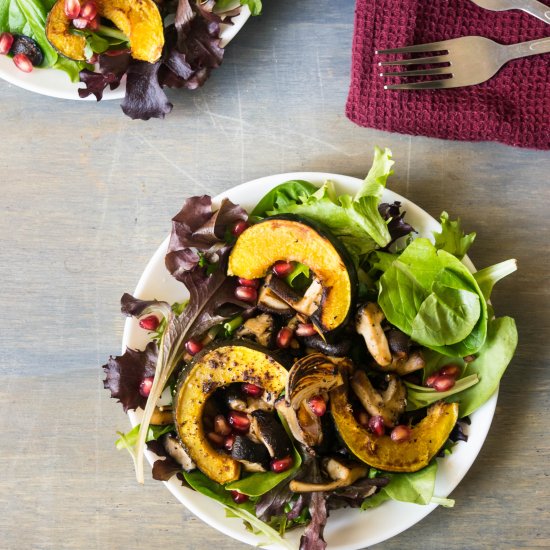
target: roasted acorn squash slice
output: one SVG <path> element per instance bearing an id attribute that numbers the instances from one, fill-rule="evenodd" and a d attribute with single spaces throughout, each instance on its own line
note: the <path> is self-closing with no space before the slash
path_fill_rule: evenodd
<path id="1" fill-rule="evenodd" d="M 99 15 L 113 22 L 129 39 L 132 58 L 153 63 L 160 58 L 164 42 L 163 23 L 158 9 L 153 0 L 96 0 Z M 46 36 L 51 45 L 61 54 L 73 60 L 84 61 L 86 41 L 84 37 L 71 33 L 71 21 L 66 15 L 64 9 L 64 0 L 58 0 L 49 13 L 46 25 Z"/>
<path id="2" fill-rule="evenodd" d="M 264 399 L 273 403 L 285 387 L 288 375 L 287 370 L 266 349 L 240 341 L 232 341 L 219 344 L 206 349 L 196 356 L 189 368 L 183 372 L 176 392 L 174 413 L 176 428 L 180 439 L 198 468 L 211 479 L 221 484 L 237 480 L 240 475 L 240 463 L 212 447 L 205 434 L 202 418 L 206 402 L 216 389 L 236 382 L 246 382 L 261 386 L 264 390 Z"/>
<path id="3" fill-rule="evenodd" d="M 412 428 L 411 436 L 408 441 L 394 442 L 388 434 L 378 437 L 358 423 L 355 419 L 348 401 L 346 388 L 342 386 L 331 391 L 331 412 L 338 431 L 345 444 L 356 457 L 374 468 L 392 472 L 415 472 L 426 466 L 446 442 L 458 418 L 458 403 L 437 402 L 429 408 L 427 416 Z"/>
<path id="4" fill-rule="evenodd" d="M 355 298 L 357 283 L 356 271 L 353 262 L 340 242 L 325 228 L 319 224 L 308 219 L 289 214 L 267 218 L 245 230 L 238 238 L 229 258 L 228 274 L 249 279 L 263 278 L 277 261 L 296 261 L 306 265 L 311 269 L 323 287 L 323 296 L 321 302 L 319 319 L 322 330 L 326 332 L 333 330 L 345 323 L 349 317 Z"/>

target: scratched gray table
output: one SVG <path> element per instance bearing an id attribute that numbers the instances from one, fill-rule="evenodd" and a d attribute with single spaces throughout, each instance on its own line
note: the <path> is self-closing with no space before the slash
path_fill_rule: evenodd
<path id="1" fill-rule="evenodd" d="M 519 272 L 500 283 L 493 298 L 497 311 L 517 318 L 522 344 L 502 383 L 495 420 L 478 460 L 453 495 L 457 503 L 454 510 L 438 509 L 420 524 L 376 548 L 490 549 L 550 548 L 548 404 L 550 356 L 548 351 L 550 286 L 549 154 L 497 145 L 448 142 L 370 131 L 352 125 L 343 114 L 348 83 L 353 14 L 353 0 L 265 2 L 265 15 L 249 23 L 228 49 L 224 63 L 201 91 L 171 93 L 175 111 L 164 121 L 134 122 L 123 116 L 117 102 L 83 103 L 44 98 L 0 82 L 0 206 L 0 343 L 0 429 L 0 547 L 5 549 L 126 548 L 245 549 L 194 518 L 158 482 L 148 481 L 143 488 L 135 482 L 130 457 L 114 450 L 115 429 L 127 429 L 127 419 L 102 388 L 101 362 L 119 350 L 124 319 L 119 316 L 119 296 L 133 289 L 149 257 L 170 229 L 169 221 L 186 195 L 212 193 L 263 175 L 296 170 L 330 171 L 362 177 L 369 166 L 374 143 L 393 148 L 397 169 L 390 186 L 437 216 L 443 208 L 462 218 L 467 229 L 479 232 L 471 258 L 482 267 L 513 256 L 519 259 Z"/>

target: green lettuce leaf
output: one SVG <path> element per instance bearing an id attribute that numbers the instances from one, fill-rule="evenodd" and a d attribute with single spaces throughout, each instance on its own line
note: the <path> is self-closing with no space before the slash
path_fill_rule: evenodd
<path id="1" fill-rule="evenodd" d="M 460 219 L 455 221 L 451 221 L 447 212 L 443 212 L 440 217 L 442 229 L 440 233 L 434 232 L 435 246 L 438 249 L 444 250 L 460 259 L 464 257 L 476 237 L 476 233 L 465 234 L 462 229 Z"/>
<path id="2" fill-rule="evenodd" d="M 511 259 L 481 270 L 477 272 L 473 275 L 480 288 L 482 293 L 486 300 L 489 300 L 494 285 L 501 279 L 517 270 L 517 263 L 515 259 Z"/>
<path id="3" fill-rule="evenodd" d="M 262 218 L 266 216 L 269 211 L 284 209 L 288 204 L 294 204 L 299 201 L 303 201 L 316 192 L 319 189 L 313 184 L 303 180 L 290 180 L 277 186 L 267 193 L 258 203 L 250 214 L 251 217 Z"/>
<path id="4" fill-rule="evenodd" d="M 383 150 L 379 147 L 375 145 L 373 163 L 366 177 L 362 186 L 354 197 L 354 201 L 358 201 L 363 197 L 376 197 L 381 200 L 383 191 L 386 186 L 388 177 L 393 174 L 392 166 L 396 163 L 392 159 L 392 152 L 388 147 Z"/>

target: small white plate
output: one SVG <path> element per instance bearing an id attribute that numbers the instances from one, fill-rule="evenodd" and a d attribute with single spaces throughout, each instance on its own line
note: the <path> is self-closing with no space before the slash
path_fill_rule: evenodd
<path id="1" fill-rule="evenodd" d="M 65 72 L 52 69 L 36 69 L 29 73 L 24 73 L 17 68 L 10 57 L 0 55 L 0 78 L 12 84 L 32 92 L 56 98 L 75 100 L 96 100 L 95 96 L 91 95 L 86 98 L 80 98 L 77 90 L 85 86 L 79 82 L 72 82 Z M 220 35 L 221 40 L 220 44 L 223 48 L 233 39 L 243 26 L 250 16 L 250 11 L 247 6 L 243 6 L 240 14 L 233 18 L 233 25 L 222 25 Z M 124 80 L 117 89 L 111 91 L 108 87 L 104 92 L 102 100 L 121 99 L 125 94 Z"/>
<path id="2" fill-rule="evenodd" d="M 374 509 L 363 512 L 355 509 L 344 509 L 331 512 L 325 531 L 325 536 L 329 550 L 356 550 L 379 543 L 411 527 L 435 509 L 436 505 L 419 505 L 389 501 Z M 487 402 L 471 416 L 468 443 L 460 442 L 455 446 L 452 454 L 439 461 L 435 495 L 439 497 L 447 497 L 464 477 L 476 458 L 486 437 L 495 411 L 497 396 L 497 391 Z M 264 194 L 275 186 L 288 180 L 301 179 L 320 185 L 329 179 L 334 182 L 339 193 L 354 194 L 362 183 L 359 179 L 335 174 L 312 172 L 296 172 L 265 177 L 237 186 L 215 197 L 214 202 L 216 206 L 225 197 L 249 210 L 253 208 Z M 186 488 L 174 477 L 166 485 L 175 497 L 200 519 L 227 535 L 250 545 L 256 546 L 263 541 L 246 530 L 240 519 L 226 518 L 224 509 L 221 505 L 205 496 Z M 185 287 L 173 278 L 165 268 L 164 259 L 167 249 L 167 237 L 150 260 L 133 295 L 143 299 L 160 299 L 170 302 L 181 301 L 188 296 Z M 422 209 L 394 192 L 385 189 L 383 196 L 383 202 L 401 201 L 408 222 L 418 231 L 419 235 L 432 238 L 432 231 L 440 231 L 440 224 Z M 128 319 L 125 325 L 123 339 L 123 352 L 127 347 L 143 349 L 147 342 L 147 335 L 139 326 L 136 319 Z M 297 548 L 301 530 L 288 532 L 285 538 Z M 139 415 L 131 412 L 130 417 L 133 427 L 139 422 Z M 465 258 L 465 264 L 471 271 L 475 270 L 469 259 Z M 151 464 L 154 456 L 148 452 L 147 457 Z M 278 546 L 267 547 L 280 550 Z"/>

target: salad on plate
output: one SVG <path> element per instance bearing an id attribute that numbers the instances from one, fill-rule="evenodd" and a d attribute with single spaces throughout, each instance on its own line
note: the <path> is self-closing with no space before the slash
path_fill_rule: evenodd
<path id="1" fill-rule="evenodd" d="M 337 194 L 331 180 L 319 187 L 305 180 L 281 181 L 248 212 L 225 197 L 216 208 L 208 195 L 188 198 L 174 219 L 165 259 L 167 272 L 186 287 L 189 299 L 174 303 L 122 295 L 122 313 L 135 319 L 148 341 L 143 350 L 129 348 L 103 365 L 106 387 L 127 411 L 135 411 L 135 428 L 119 435 L 116 446 L 132 454 L 139 483 L 144 481 L 144 452 L 154 452 L 153 478 L 173 481 L 223 504 L 228 516 L 241 518 L 248 529 L 258 535 L 257 543 L 290 547 L 284 533 L 301 528 L 300 549 L 325 549 L 324 530 L 331 511 L 350 509 L 373 510 L 387 501 L 453 506 L 447 494 L 435 494 L 438 463 L 451 460 L 458 446 L 468 445 L 469 417 L 493 396 L 518 344 L 514 319 L 495 316 L 489 300 L 494 284 L 517 269 L 514 259 L 474 272 L 465 256 L 476 235 L 463 233 L 460 222 L 443 213 L 439 232 L 421 236 L 409 222 L 400 202 L 381 202 L 393 163 L 390 151 L 376 148 L 372 167 L 356 194 Z"/>
<path id="2" fill-rule="evenodd" d="M 255 15 L 261 13 L 261 0 L 157 0 L 4 0 L 0 5 L 0 53 L 13 59 L 14 72 L 31 73 L 35 67 L 65 72 L 73 83 L 82 83 L 83 87 L 74 86 L 74 98 L 94 96 L 98 101 L 119 87 L 124 88 L 124 98 L 121 105 L 125 114 L 135 119 L 162 118 L 173 109 L 164 92 L 164 87 L 195 89 L 203 85 L 212 70 L 222 63 L 225 46 L 242 26 L 250 14 Z M 28 75 L 27 79 L 8 79 L 30 89 L 41 89 L 27 81 L 34 76 Z M 0 74 L 5 77 L 8 72 L 3 69 Z"/>

